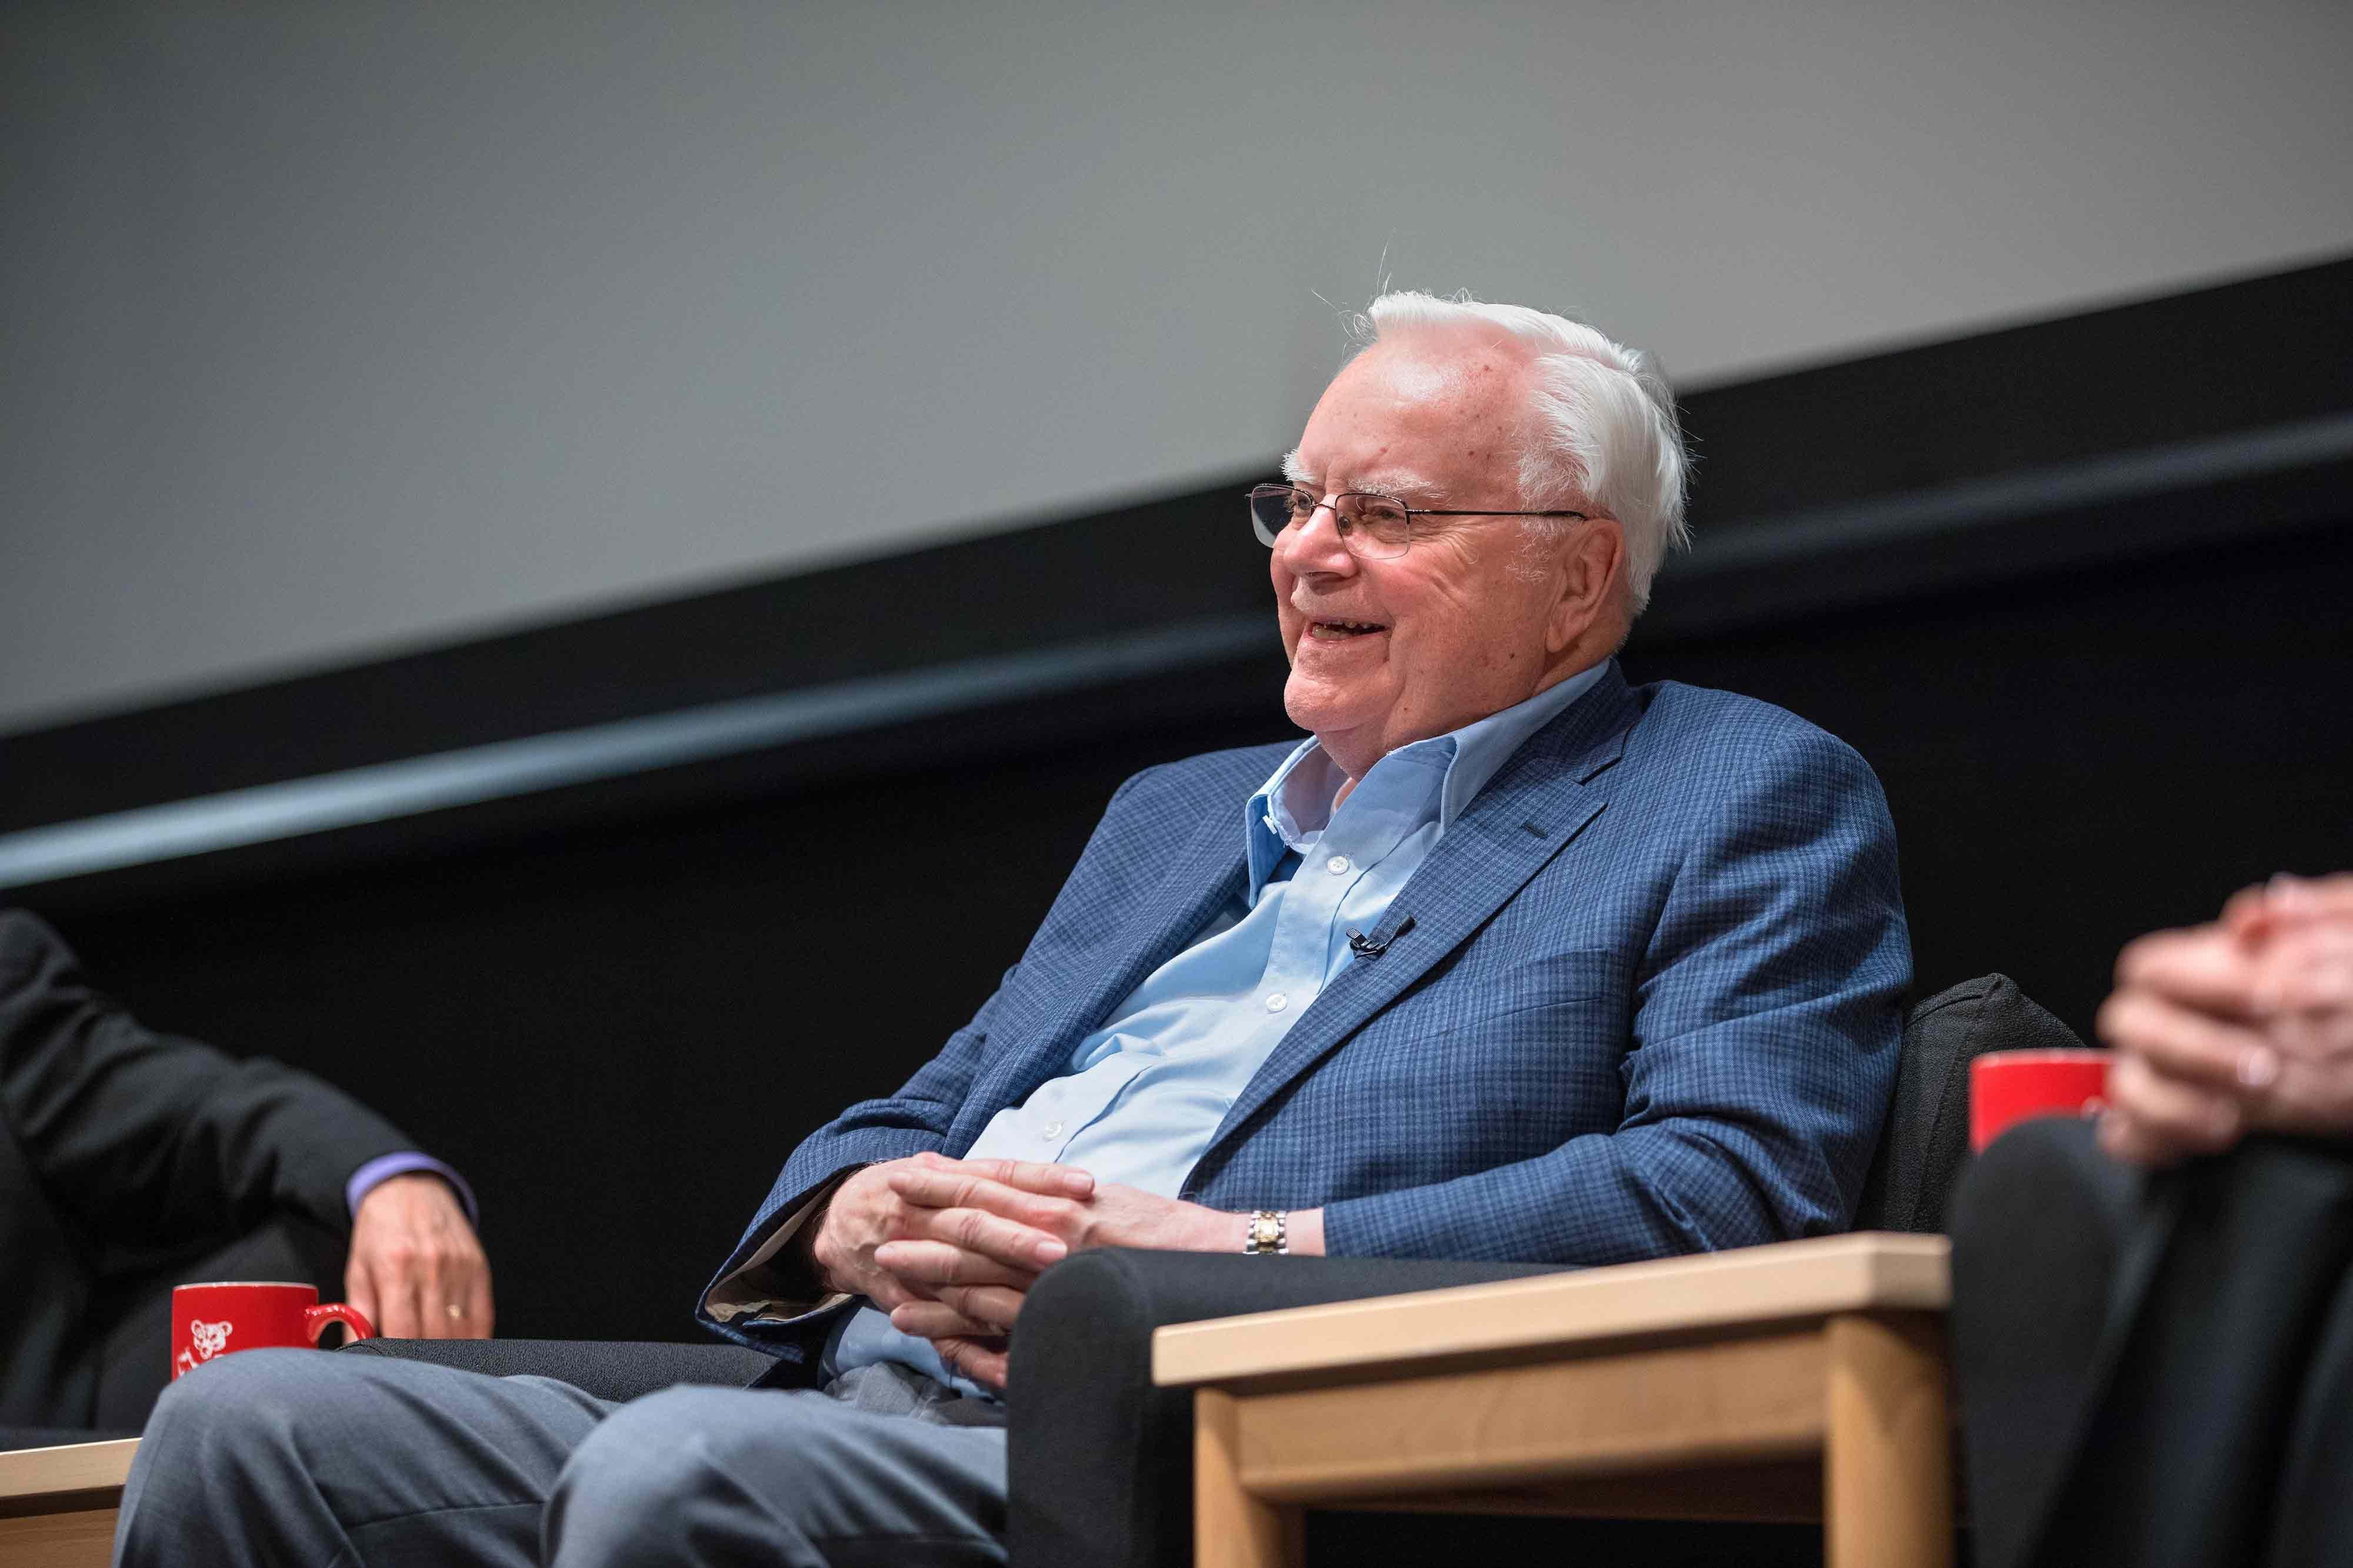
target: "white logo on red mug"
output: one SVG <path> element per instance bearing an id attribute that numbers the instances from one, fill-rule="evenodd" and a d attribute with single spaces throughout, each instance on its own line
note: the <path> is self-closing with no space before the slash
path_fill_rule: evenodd
<path id="1" fill-rule="evenodd" d="M 290 1282 L 227 1282 L 179 1286 L 173 1292 L 174 1335 L 172 1374 L 175 1379 L 203 1363 L 227 1353 L 266 1348 L 301 1348 L 313 1345 L 329 1323 L 342 1322 L 353 1339 L 374 1337 L 375 1331 L 364 1314 L 345 1304 L 318 1304 L 315 1286 Z"/>

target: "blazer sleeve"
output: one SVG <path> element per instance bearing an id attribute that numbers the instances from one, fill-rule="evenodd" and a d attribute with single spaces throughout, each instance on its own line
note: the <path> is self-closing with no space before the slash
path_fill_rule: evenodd
<path id="1" fill-rule="evenodd" d="M 378 1156 L 417 1147 L 393 1125 L 319 1079 L 263 1058 L 238 1060 L 195 1040 L 154 1033 L 86 984 L 73 953 L 49 926 L 26 910 L 0 910 L 0 1111 L 43 1188 L 60 1210 L 109 1240 L 172 1244 L 194 1237 L 243 1232 L 280 1208 L 294 1210 L 342 1234 L 351 1226 L 343 1186 L 359 1166 Z"/>
<path id="2" fill-rule="evenodd" d="M 1612 1132 L 1579 1135 L 1541 1155 L 1437 1184 L 1339 1201 L 1324 1211 L 1327 1251 L 1351 1255 L 1599 1264 L 1766 1243 L 1843 1229 L 1850 1221 L 1892 1092 L 1911 965 L 1891 819 L 1876 778 L 1860 756 L 1831 736 L 1806 726 L 1745 764 L 1694 830 L 1668 885 L 1634 984 L 1631 1046 L 1620 1063 L 1626 1088 L 1620 1123 Z"/>

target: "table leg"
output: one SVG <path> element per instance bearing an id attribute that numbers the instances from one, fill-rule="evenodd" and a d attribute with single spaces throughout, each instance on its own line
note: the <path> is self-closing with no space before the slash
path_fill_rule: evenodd
<path id="1" fill-rule="evenodd" d="M 1271 1504 L 1250 1494 L 1242 1486 L 1240 1470 L 1238 1400 L 1231 1394 L 1204 1387 L 1196 1391 L 1195 1529 L 1197 1568 L 1300 1568 L 1303 1562 L 1303 1512 L 1299 1507 Z"/>
<path id="2" fill-rule="evenodd" d="M 1925 1312 L 1835 1315 L 1826 1324 L 1829 1373 L 1825 1466 L 1825 1558 L 1829 1568 L 1951 1568 L 1953 1547 L 1951 1421 L 1941 1326 Z"/>

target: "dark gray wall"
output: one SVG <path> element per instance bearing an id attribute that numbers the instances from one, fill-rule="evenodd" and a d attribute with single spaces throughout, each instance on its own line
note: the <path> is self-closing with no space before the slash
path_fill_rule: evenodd
<path id="1" fill-rule="evenodd" d="M 1381 278 L 1575 309 L 1656 350 L 1690 383 L 2278 263 L 2353 244 L 2352 14 L 2340 5 L 1827 4 L 1102 6 L 1086 0 L 953 5 L 262 4 L 10 5 L 0 19 L 0 731 L 725 579 L 881 551 L 1244 469 L 1288 443 L 1340 345 L 1325 300 L 1359 304 Z"/>

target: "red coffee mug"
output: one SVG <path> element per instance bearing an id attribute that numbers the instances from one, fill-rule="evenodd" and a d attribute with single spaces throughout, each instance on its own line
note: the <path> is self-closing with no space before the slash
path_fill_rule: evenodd
<path id="1" fill-rule="evenodd" d="M 2082 1116 L 2103 1101 L 2113 1052 L 2078 1048 L 1988 1052 L 1971 1062 L 1970 1136 L 1972 1151 L 1979 1151 L 2019 1121 L 2039 1116 Z"/>
<path id="2" fill-rule="evenodd" d="M 183 1284 L 173 1290 L 173 1379 L 221 1354 L 259 1348 L 300 1348 L 313 1345 L 330 1322 L 343 1322 L 353 1340 L 376 1336 L 364 1313 L 346 1304 L 317 1305 L 318 1289 L 307 1283 L 261 1282 Z"/>

